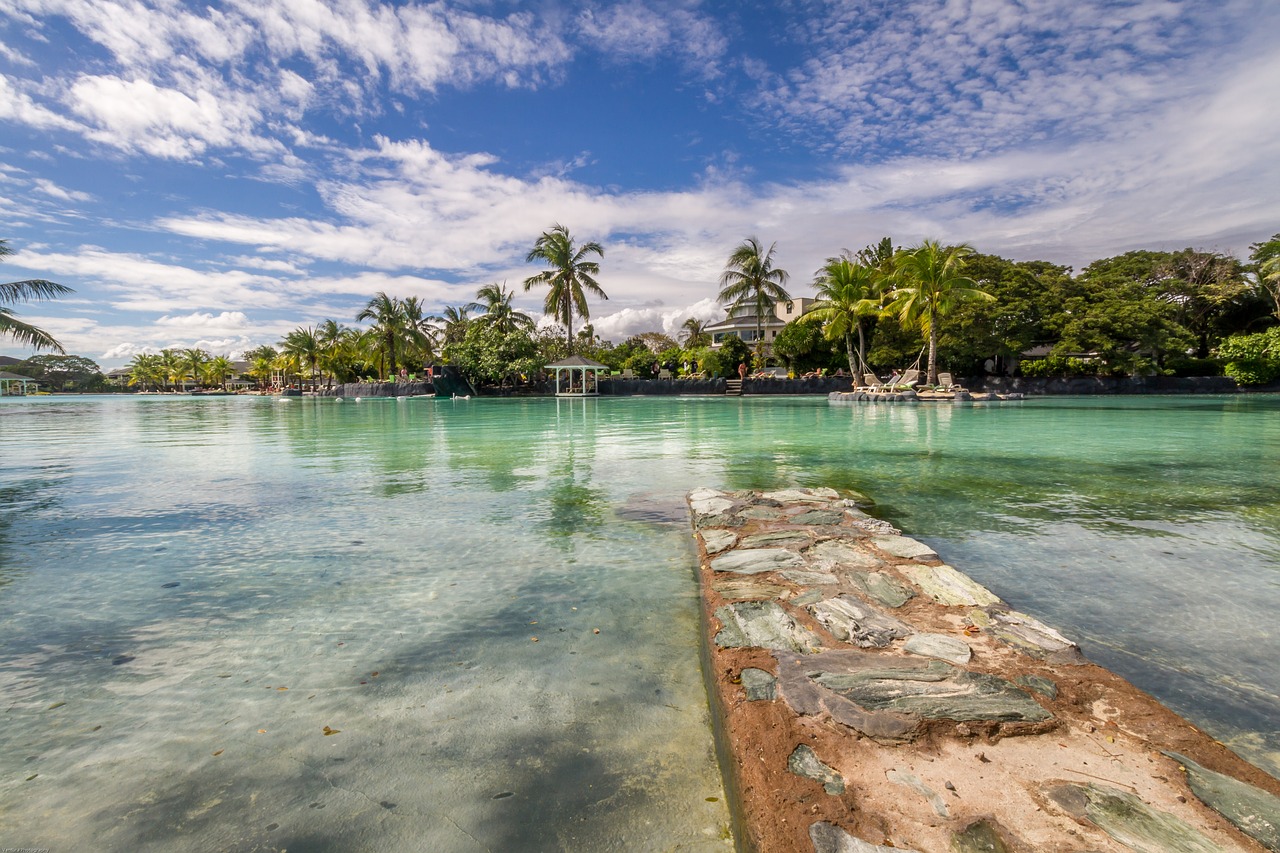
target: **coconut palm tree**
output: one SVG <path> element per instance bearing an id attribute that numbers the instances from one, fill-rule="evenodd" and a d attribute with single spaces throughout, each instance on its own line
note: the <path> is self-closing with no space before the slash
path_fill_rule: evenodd
<path id="1" fill-rule="evenodd" d="M 708 345 L 712 342 L 710 335 L 705 328 L 707 323 L 697 318 L 691 317 L 686 319 L 682 325 L 678 336 L 686 350 Z"/>
<path id="2" fill-rule="evenodd" d="M 515 309 L 512 303 L 515 295 L 512 291 L 508 290 L 504 282 L 500 285 L 495 283 L 481 287 L 477 293 L 477 301 L 468 305 L 468 309 L 483 312 L 475 321 L 486 326 L 492 326 L 505 335 L 518 331 L 531 332 L 535 326 L 534 320 L 527 315 Z"/>
<path id="3" fill-rule="evenodd" d="M 790 301 L 791 297 L 785 288 L 789 275 L 787 271 L 773 266 L 773 259 L 776 243 L 770 245 L 766 252 L 757 237 L 751 236 L 739 245 L 730 256 L 719 281 L 721 288 L 717 298 L 723 303 L 731 303 L 731 311 L 745 305 L 753 306 L 756 317 L 756 354 L 758 359 L 763 353 L 763 323 L 766 312 L 771 312 L 776 303 Z"/>
<path id="4" fill-rule="evenodd" d="M 187 348 L 180 352 L 178 358 L 178 374 L 177 379 L 182 382 L 189 376 L 197 386 L 202 380 L 205 366 L 210 358 L 209 354 L 202 349 L 196 348 Z"/>
<path id="5" fill-rule="evenodd" d="M 878 314 L 882 308 L 881 299 L 884 291 L 883 280 L 876 269 L 858 262 L 846 251 L 839 256 L 828 258 L 824 266 L 815 275 L 814 285 L 818 300 L 805 316 L 805 321 L 822 323 L 823 334 L 829 340 L 844 339 L 850 370 L 854 377 L 860 377 L 866 372 L 865 359 L 866 343 L 864 321 Z M 855 351 L 854 332 L 857 336 L 857 346 Z"/>
<path id="6" fill-rule="evenodd" d="M 323 354 L 323 349 L 313 327 L 300 327 L 287 334 L 284 340 L 280 342 L 280 352 L 296 360 L 297 364 L 304 365 L 309 368 L 312 384 L 312 390 L 315 390 L 318 366 Z"/>
<path id="7" fill-rule="evenodd" d="M 410 352 L 414 354 L 418 363 L 424 366 L 431 363 L 435 357 L 435 351 L 438 341 L 438 331 L 435 325 L 435 317 L 426 314 L 418 297 L 414 296 L 402 301 L 402 309 L 406 347 L 406 363 Z"/>
<path id="8" fill-rule="evenodd" d="M 65 350 L 59 342 L 45 331 L 16 319 L 6 303 L 37 301 L 53 298 L 74 292 L 71 288 L 45 280 L 34 279 L 0 284 L 0 336 L 9 337 L 21 344 L 29 346 L 36 350 L 49 349 L 65 355 Z M 0 239 L 0 258 L 13 254 L 13 250 L 7 245 L 7 240 Z"/>
<path id="9" fill-rule="evenodd" d="M 467 329 L 473 320 L 469 315 L 472 305 L 458 307 L 450 306 L 445 307 L 441 316 L 435 318 L 436 322 L 442 324 L 442 342 L 444 346 L 460 343 L 465 339 Z"/>
<path id="10" fill-rule="evenodd" d="M 133 386 L 141 385 L 144 389 L 148 387 L 159 389 L 165 382 L 165 375 L 159 354 L 143 353 L 136 353 L 128 366 L 130 370 L 128 385 Z"/>
<path id="11" fill-rule="evenodd" d="M 926 240 L 918 246 L 900 252 L 896 260 L 895 288 L 886 295 L 891 302 L 885 310 L 898 316 L 903 325 L 918 327 L 928 338 L 928 354 L 927 383 L 937 384 L 936 354 L 938 321 L 960 303 L 968 301 L 994 301 L 995 297 L 977 288 L 975 282 L 962 274 L 966 259 L 975 252 L 968 244 L 942 246 L 938 241 Z"/>
<path id="12" fill-rule="evenodd" d="M 170 383 L 181 379 L 181 359 L 179 351 L 171 348 L 166 348 L 161 350 L 158 363 L 162 371 L 164 382 L 164 390 L 168 390 Z"/>
<path id="13" fill-rule="evenodd" d="M 355 318 L 357 322 L 369 320 L 373 322 L 372 328 L 377 334 L 379 343 L 378 350 L 380 367 L 379 376 L 384 379 L 395 373 L 397 366 L 397 355 L 398 345 L 404 334 L 405 322 L 403 303 L 379 290 Z"/>
<path id="14" fill-rule="evenodd" d="M 224 391 L 226 390 L 226 378 L 233 372 L 234 366 L 228 357 L 222 355 L 211 358 L 204 366 L 204 372 L 202 378 L 206 385 L 214 385 Z"/>
<path id="15" fill-rule="evenodd" d="M 536 285 L 547 284 L 549 290 L 544 302 L 544 311 L 566 326 L 566 343 L 571 353 L 573 346 L 572 322 L 575 313 L 585 321 L 590 317 L 586 296 L 587 291 L 607 300 L 607 296 L 595 279 L 599 272 L 599 263 L 585 259 L 591 253 L 603 258 L 603 249 L 599 243 L 593 241 L 576 248 L 567 227 L 557 224 L 540 236 L 526 258 L 526 262 L 542 262 L 552 267 L 524 280 L 525 292 Z"/>

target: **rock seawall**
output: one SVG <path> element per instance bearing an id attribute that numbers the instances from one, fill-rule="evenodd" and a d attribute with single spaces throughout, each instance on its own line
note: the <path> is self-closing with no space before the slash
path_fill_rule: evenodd
<path id="1" fill-rule="evenodd" d="M 721 724 L 727 786 L 738 810 L 739 849 L 826 853 L 1028 851 L 1280 851 L 1280 781 L 1257 769 L 1126 681 L 1084 659 L 1073 641 L 1028 614 L 1019 613 L 926 547 L 860 510 L 857 498 L 823 488 L 733 493 L 701 488 L 688 496 L 698 548 L 709 690 Z"/>

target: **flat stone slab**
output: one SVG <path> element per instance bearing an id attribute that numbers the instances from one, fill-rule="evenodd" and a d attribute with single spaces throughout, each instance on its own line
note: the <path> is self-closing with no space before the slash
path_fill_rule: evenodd
<path id="1" fill-rule="evenodd" d="M 715 639 L 716 644 L 724 648 L 756 647 L 774 650 L 786 650 L 799 653 L 807 653 L 821 649 L 821 640 L 814 632 L 796 622 L 794 618 L 775 602 L 748 601 L 724 606 L 716 610 L 714 615 L 723 624 Z"/>
<path id="2" fill-rule="evenodd" d="M 986 606 L 999 603 L 999 598 L 977 582 L 950 566 L 945 564 L 936 566 L 922 566 L 902 565 L 897 568 L 914 583 L 922 592 L 941 604 L 951 606 Z"/>
<path id="3" fill-rule="evenodd" d="M 906 536 L 874 536 L 869 540 L 873 545 L 886 553 L 899 558 L 914 560 L 931 560 L 939 557 L 934 550 L 925 544 Z"/>
<path id="4" fill-rule="evenodd" d="M 836 490 L 827 488 L 819 488 L 817 489 L 787 489 L 770 492 L 765 492 L 760 495 L 763 499 L 786 503 L 806 502 L 811 503 L 825 503 L 832 501 L 839 500 L 840 496 Z"/>
<path id="5" fill-rule="evenodd" d="M 863 573 L 859 572 L 849 572 L 843 576 L 848 582 L 869 597 L 885 606 L 896 609 L 906 604 L 915 594 L 913 589 L 889 575 L 882 572 Z"/>
<path id="6" fill-rule="evenodd" d="M 776 685 L 777 679 L 767 671 L 749 667 L 743 669 L 740 676 L 748 701 L 770 701 L 776 698 Z"/>
<path id="7" fill-rule="evenodd" d="M 730 530 L 707 530 L 703 535 L 703 542 L 708 555 L 713 555 L 719 553 L 732 546 L 737 542 L 737 535 Z"/>
<path id="8" fill-rule="evenodd" d="M 738 545 L 744 549 L 754 549 L 766 547 L 808 546 L 812 542 L 812 538 L 806 530 L 783 530 L 774 532 L 762 533 L 744 537 Z"/>
<path id="9" fill-rule="evenodd" d="M 1025 692 L 1008 681 L 997 676 L 960 669 L 938 660 L 917 661 L 902 659 L 900 663 L 877 656 L 873 664 L 846 670 L 815 670 L 816 661 L 810 663 L 810 678 L 819 685 L 868 710 L 904 713 L 927 719 L 947 719 L 959 721 L 1041 722 L 1051 718 L 1051 714 Z"/>
<path id="10" fill-rule="evenodd" d="M 840 774 L 820 760 L 812 748 L 805 744 L 799 744 L 791 754 L 788 760 L 788 770 L 797 775 L 819 782 L 827 793 L 833 795 L 843 794 L 846 785 Z"/>
<path id="11" fill-rule="evenodd" d="M 811 510 L 791 516 L 788 521 L 793 524 L 821 525 L 837 525 L 844 519 L 844 511 L 820 510 Z"/>
<path id="12" fill-rule="evenodd" d="M 820 684 L 812 677 L 828 670 L 843 672 L 852 669 L 869 669 L 878 665 L 880 658 L 870 653 L 843 649 L 824 651 L 806 658 L 774 652 L 778 667 L 778 693 L 796 713 L 807 716 L 829 715 L 834 720 L 869 737 L 890 741 L 907 739 L 920 725 L 920 716 L 892 711 L 868 710 Z"/>
<path id="13" fill-rule="evenodd" d="M 699 500 L 694 500 L 690 501 L 690 505 L 693 511 L 699 515 L 714 515 L 723 513 L 731 509 L 734 505 L 734 501 L 723 497 L 717 496 Z"/>
<path id="14" fill-rule="evenodd" d="M 869 569 L 881 567 L 885 563 L 881 558 L 854 542 L 833 539 L 824 541 L 810 547 L 806 554 L 813 564 L 834 569 Z"/>
<path id="15" fill-rule="evenodd" d="M 994 609 L 970 612 L 970 619 L 973 624 L 988 631 L 999 640 L 1008 644 L 1031 656 L 1057 663 L 1083 663 L 1084 659 L 1077 645 L 1052 628 L 1035 618 L 1017 611 Z"/>
<path id="16" fill-rule="evenodd" d="M 718 572 L 730 572 L 740 574 L 754 574 L 801 566 L 805 563 L 798 553 L 781 548 L 761 548 L 753 549 L 737 550 L 711 560 L 711 568 Z"/>
<path id="17" fill-rule="evenodd" d="M 962 666 L 968 663 L 972 655 L 972 651 L 969 645 L 958 639 L 944 635 L 924 633 L 911 636 L 903 646 L 904 650 L 912 654 L 938 659 L 955 665 Z"/>
<path id="18" fill-rule="evenodd" d="M 836 584 L 839 580 L 834 573 L 808 570 L 785 570 L 780 573 L 782 577 L 794 583 L 804 586 L 823 586 Z"/>
<path id="19" fill-rule="evenodd" d="M 743 509 L 740 514 L 743 518 L 755 520 L 779 520 L 783 518 L 783 514 L 780 509 L 758 506 Z"/>
<path id="20" fill-rule="evenodd" d="M 1222 815 L 1243 832 L 1253 838 L 1269 851 L 1280 851 L 1280 798 L 1234 778 L 1208 769 L 1177 753 L 1165 752 L 1169 757 L 1179 762 L 1185 771 L 1190 788 L 1201 801 Z"/>
<path id="21" fill-rule="evenodd" d="M 1135 795 L 1118 789 L 1091 784 L 1081 785 L 1067 784 L 1050 789 L 1047 793 L 1052 800 L 1073 816 L 1093 823 L 1118 842 L 1142 853 L 1220 853 L 1221 848 L 1195 829 L 1176 817 L 1147 805 Z"/>
<path id="22" fill-rule="evenodd" d="M 789 589 L 780 585 L 750 578 L 741 578 L 735 577 L 714 582 L 712 587 L 726 599 L 751 600 L 770 600 L 778 598 Z"/>
<path id="23" fill-rule="evenodd" d="M 814 848 L 814 853 L 920 853 L 908 848 L 875 845 L 857 838 L 835 825 L 827 822 L 820 821 L 810 825 L 809 836 Z"/>
<path id="24" fill-rule="evenodd" d="M 883 648 L 891 645 L 894 640 L 909 636 L 915 631 L 909 625 L 887 614 L 881 613 L 871 606 L 851 596 L 842 595 L 809 605 L 808 609 L 820 623 L 838 639 L 865 648 Z"/>

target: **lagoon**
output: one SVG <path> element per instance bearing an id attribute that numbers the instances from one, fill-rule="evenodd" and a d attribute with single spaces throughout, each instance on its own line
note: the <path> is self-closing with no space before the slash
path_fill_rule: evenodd
<path id="1" fill-rule="evenodd" d="M 1118 671 L 1274 774 L 1280 774 L 1280 635 L 1273 629 L 1280 592 L 1280 397 L 1039 398 L 1000 406 L 829 406 L 823 397 L 349 401 L 160 397 L 6 399 L 0 407 L 0 679 L 7 714 L 0 732 L 0 830 L 14 845 L 121 850 L 482 850 L 724 850 L 727 820 L 699 669 L 694 557 L 682 498 L 689 489 L 829 486 L 858 490 L 877 500 L 876 511 L 1010 602 L 1065 631 L 1093 660 Z"/>

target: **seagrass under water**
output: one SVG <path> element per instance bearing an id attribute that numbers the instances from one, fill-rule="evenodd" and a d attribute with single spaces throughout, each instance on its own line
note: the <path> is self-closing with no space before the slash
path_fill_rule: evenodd
<path id="1" fill-rule="evenodd" d="M 829 406 L 818 398 L 352 401 L 149 397 L 4 400 L 0 415 L 0 677 L 7 713 L 0 731 L 0 830 L 16 846 L 186 850 L 724 849 L 725 813 L 698 668 L 695 590 L 683 494 L 699 484 L 731 489 L 824 485 L 861 490 L 878 499 L 879 512 L 1001 595 L 1074 636 L 1094 660 L 1115 668 L 1274 773 L 1280 772 L 1277 607 L 1280 603 L 1280 399 L 1264 397 L 1038 400 L 996 407 Z"/>

